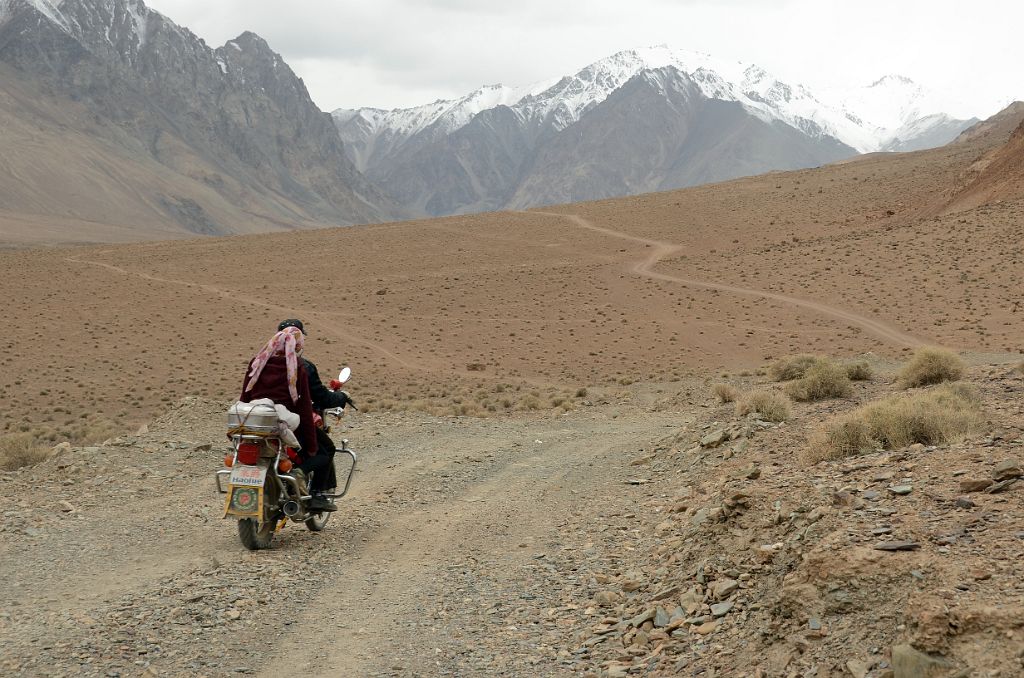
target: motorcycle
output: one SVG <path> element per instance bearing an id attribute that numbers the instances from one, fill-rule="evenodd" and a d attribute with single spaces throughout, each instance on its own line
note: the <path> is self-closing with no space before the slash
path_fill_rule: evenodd
<path id="1" fill-rule="evenodd" d="M 288 522 L 303 523 L 312 532 L 323 531 L 332 512 L 311 510 L 309 503 L 312 498 L 307 488 L 293 472 L 293 463 L 288 453 L 288 438 L 294 439 L 290 432 L 281 428 L 279 412 L 273 405 L 238 403 L 229 411 L 228 422 L 232 448 L 225 457 L 225 468 L 215 472 L 217 491 L 225 496 L 223 519 L 237 519 L 240 542 L 249 550 L 269 549 L 273 538 Z M 327 493 L 323 496 L 332 502 L 345 496 L 349 490 L 358 465 L 357 453 L 349 447 L 346 438 L 335 454 L 347 456 L 350 462 L 344 486 L 340 492 Z M 328 434 L 331 430 L 327 417 L 340 421 L 345 407 L 325 410 L 323 425 Z M 351 369 L 344 367 L 336 380 L 331 380 L 331 389 L 337 391 L 351 376 Z M 350 400 L 347 406 L 358 410 Z"/>

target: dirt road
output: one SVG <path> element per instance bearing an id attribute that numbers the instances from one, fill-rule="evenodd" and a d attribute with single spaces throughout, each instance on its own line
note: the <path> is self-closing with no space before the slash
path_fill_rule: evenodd
<path id="1" fill-rule="evenodd" d="M 654 270 L 657 264 L 681 252 L 684 247 L 670 243 L 641 237 L 623 232 L 598 226 L 577 214 L 566 214 L 533 210 L 533 214 L 541 214 L 566 220 L 581 228 L 615 238 L 642 244 L 653 249 L 651 253 L 640 261 L 630 265 L 629 269 L 631 273 L 654 280 L 680 284 L 685 286 L 726 292 L 731 294 L 769 300 L 809 310 L 821 315 L 841 320 L 861 328 L 882 340 L 901 346 L 916 348 L 934 344 L 910 334 L 878 319 L 864 316 L 846 309 L 815 301 L 768 291 L 736 286 L 713 281 L 681 277 Z"/>
<path id="2" fill-rule="evenodd" d="M 220 465 L 221 405 L 194 400 L 143 434 L 109 446 L 69 452 L 34 469 L 2 477 L 4 528 L 0 565 L 12 586 L 0 621 L 1 671 L 4 675 L 226 675 L 234 673 L 326 675 L 554 675 L 571 671 L 573 656 L 555 651 L 569 629 L 548 623 L 548 611 L 587 599 L 587 583 L 576 572 L 595 547 L 584 528 L 596 514 L 626 512 L 653 493 L 655 485 L 627 485 L 629 461 L 652 441 L 685 425 L 687 415 L 597 404 L 568 414 L 483 420 L 401 415 L 363 416 L 344 433 L 361 453 L 362 468 L 350 497 L 321 535 L 288 525 L 271 552 L 248 553 L 239 546 L 232 523 L 219 520 L 220 500 L 212 491 L 211 473 Z"/>

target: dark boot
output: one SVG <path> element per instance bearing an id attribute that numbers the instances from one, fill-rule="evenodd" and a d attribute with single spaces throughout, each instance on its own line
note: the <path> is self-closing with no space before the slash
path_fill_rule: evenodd
<path id="1" fill-rule="evenodd" d="M 319 512 L 333 512 L 337 510 L 337 506 L 330 500 L 322 494 L 312 496 L 307 505 L 310 512 L 318 513 Z"/>

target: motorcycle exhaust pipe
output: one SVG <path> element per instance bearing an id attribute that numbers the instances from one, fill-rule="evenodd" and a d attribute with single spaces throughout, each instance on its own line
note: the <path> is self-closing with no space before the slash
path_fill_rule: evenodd
<path id="1" fill-rule="evenodd" d="M 293 500 L 287 500 L 282 506 L 282 510 L 286 516 L 291 517 L 296 515 L 300 512 L 300 507 L 299 503 Z"/>

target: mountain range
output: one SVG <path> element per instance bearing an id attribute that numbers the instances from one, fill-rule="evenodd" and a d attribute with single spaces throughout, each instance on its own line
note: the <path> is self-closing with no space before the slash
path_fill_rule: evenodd
<path id="1" fill-rule="evenodd" d="M 672 189 L 770 171 L 816 166 L 870 151 L 911 150 L 945 144 L 974 121 L 952 117 L 942 102 L 908 79 L 891 75 L 858 90 L 817 92 L 784 82 L 760 67 L 663 47 L 623 51 L 568 75 L 520 88 L 488 85 L 460 98 L 402 110 L 372 109 L 321 111 L 287 63 L 259 36 L 248 31 L 216 48 L 138 0 L 0 0 L 0 204 L 0 241 L 11 243 L 120 241 L 261 232 L 546 205 Z"/>
<path id="2" fill-rule="evenodd" d="M 408 209 L 431 215 L 526 207 L 672 189 L 768 171 L 810 167 L 871 151 L 908 151 L 945 144 L 977 120 L 952 118 L 935 96 L 903 76 L 888 76 L 856 90 L 814 93 L 804 86 L 787 84 L 756 65 L 718 60 L 708 55 L 660 46 L 624 51 L 589 65 L 575 74 L 521 88 L 488 85 L 462 97 L 408 109 L 342 109 L 332 112 L 350 161 Z"/>
<path id="3" fill-rule="evenodd" d="M 94 224 L 103 224 L 102 240 L 255 232 L 309 226 L 380 221 L 406 215 L 351 165 L 330 116 L 317 109 L 301 80 L 261 37 L 248 32 L 216 49 L 138 0 L 0 0 L 0 112 L 5 122 L 0 148 L 0 209 L 10 230 L 32 231 L 54 223 L 63 223 L 61 240 L 78 241 L 76 231 L 95 232 Z"/>

